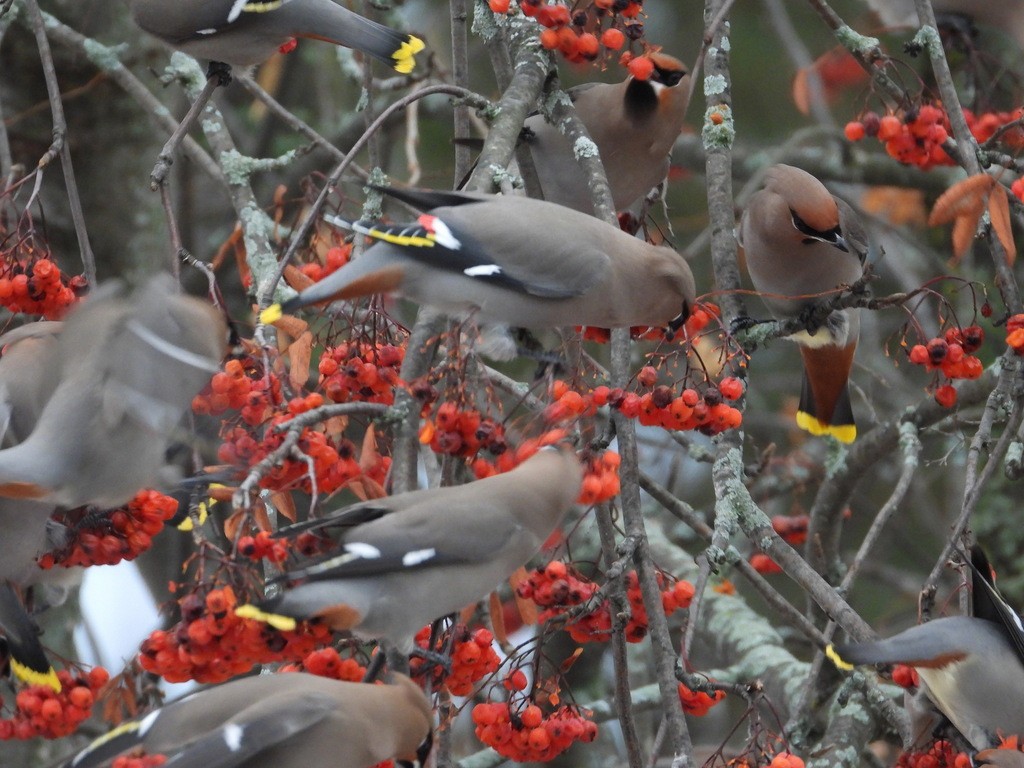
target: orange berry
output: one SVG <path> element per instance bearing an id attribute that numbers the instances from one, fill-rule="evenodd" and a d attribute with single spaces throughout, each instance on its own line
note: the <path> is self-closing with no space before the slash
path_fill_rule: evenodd
<path id="1" fill-rule="evenodd" d="M 539 726 L 543 719 L 542 711 L 538 706 L 530 704 L 524 709 L 520 716 L 520 720 L 525 727 L 533 729 Z"/>
<path id="2" fill-rule="evenodd" d="M 510 0 L 489 0 L 489 7 L 492 12 L 500 14 L 504 14 L 508 12 L 510 4 Z"/>
<path id="3" fill-rule="evenodd" d="M 844 134 L 847 140 L 853 142 L 861 141 L 866 135 L 866 130 L 864 124 L 859 121 L 850 121 L 844 128 Z"/>
<path id="4" fill-rule="evenodd" d="M 654 63 L 649 57 L 638 57 L 632 59 L 628 64 L 627 68 L 631 75 L 637 80 L 645 81 L 649 79 L 654 71 Z"/>

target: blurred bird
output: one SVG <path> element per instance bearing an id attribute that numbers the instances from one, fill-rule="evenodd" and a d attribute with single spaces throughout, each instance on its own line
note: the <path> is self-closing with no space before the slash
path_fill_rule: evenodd
<path id="1" fill-rule="evenodd" d="M 855 212 L 846 202 L 832 196 L 818 180 L 802 170 L 786 165 L 774 165 L 766 174 L 764 187 L 752 196 L 738 227 L 738 239 L 745 252 L 748 271 L 756 290 L 773 315 L 780 319 L 804 319 L 837 288 L 857 282 L 862 277 L 868 248 L 866 236 Z M 789 336 L 800 346 L 805 373 L 796 424 L 814 435 L 829 434 L 846 443 L 856 438 L 856 428 L 849 395 L 848 382 L 859 333 L 858 309 L 846 309 L 830 313 L 822 327 Z"/>
<path id="2" fill-rule="evenodd" d="M 974 755 L 974 760 L 976 765 L 990 765 L 996 768 L 1024 768 L 1024 753 L 1017 749 L 1007 748 L 995 748 L 980 751 Z"/>
<path id="3" fill-rule="evenodd" d="M 421 689 L 406 676 L 395 675 L 395 684 L 381 685 L 348 682 L 297 672 L 253 676 L 235 680 L 190 695 L 161 708 L 140 719 L 115 728 L 64 764 L 62 768 L 97 768 L 128 750 L 144 749 L 147 754 L 166 754 L 168 768 L 320 768 L 365 768 L 396 757 L 403 766 L 422 762 L 429 752 L 432 717 L 432 707 Z"/>
<path id="4" fill-rule="evenodd" d="M 176 0 L 169 2 L 158 0 L 131 0 L 131 13 L 137 25 L 167 44 L 192 56 L 241 67 L 260 64 L 293 38 L 312 38 L 355 49 L 374 57 L 401 73 L 411 73 L 415 64 L 414 55 L 425 48 L 423 41 L 412 35 L 401 33 L 361 16 L 330 0 Z"/>
<path id="5" fill-rule="evenodd" d="M 939 25 L 963 26 L 964 21 L 982 26 L 1008 36 L 1015 42 L 1018 49 L 1024 48 L 1024 0 L 1000 0 L 996 2 L 989 0 L 933 0 L 933 8 Z M 892 27 L 920 27 L 914 0 L 866 0 L 868 6 L 877 13 L 882 23 Z"/>
<path id="6" fill-rule="evenodd" d="M 1024 633 L 1019 616 L 1007 605 L 995 587 L 983 552 L 976 547 L 972 552 L 974 615 L 939 618 L 906 630 L 888 639 L 859 643 L 837 644 L 826 651 L 840 669 L 865 664 L 908 664 L 916 669 L 929 697 L 960 733 L 977 749 L 984 749 L 1000 743 L 996 734 L 1024 734 Z"/>
<path id="7" fill-rule="evenodd" d="M 653 246 L 591 216 L 547 202 L 523 198 L 436 191 L 388 188 L 380 190 L 431 214 L 421 215 L 415 224 L 391 226 L 351 223 L 334 216 L 324 220 L 380 240 L 363 254 L 280 307 L 276 305 L 263 313 L 262 322 L 273 322 L 281 311 L 288 312 L 319 302 L 396 292 L 455 316 L 471 314 L 477 321 L 532 328 L 584 325 L 606 328 L 667 325 L 676 329 L 687 318 L 696 298 L 693 276 L 686 262 L 670 248 Z"/>
<path id="8" fill-rule="evenodd" d="M 687 107 L 690 77 L 681 61 L 657 51 L 649 56 L 656 68 L 648 80 L 638 80 L 631 76 L 616 84 L 592 83 L 578 86 L 568 91 L 578 115 L 598 149 L 612 193 L 615 210 L 627 209 L 665 179 L 669 169 L 669 154 L 682 129 Z M 532 154 L 536 171 L 545 200 L 591 215 L 594 211 L 589 185 L 568 139 L 538 113 L 527 119 L 523 134 Z"/>
<path id="9" fill-rule="evenodd" d="M 207 303 L 177 293 L 169 275 L 150 280 L 130 298 L 121 297 L 117 289 L 105 286 L 66 319 L 56 344 L 60 367 L 57 386 L 43 408 L 31 433 L 16 445 L 0 450 L 0 497 L 34 500 L 70 508 L 87 504 L 111 509 L 129 500 L 138 490 L 159 480 L 171 434 L 198 391 L 217 369 L 225 350 L 226 330 L 223 319 Z"/>
<path id="10" fill-rule="evenodd" d="M 237 615 L 264 621 L 284 630 L 295 626 L 295 619 L 322 618 L 335 630 L 347 630 L 364 639 L 382 639 L 406 654 L 412 650 L 414 634 L 431 621 L 475 603 L 537 553 L 579 495 L 583 470 L 573 450 L 566 447 L 543 449 L 510 472 L 458 486 L 411 492 L 358 504 L 331 517 L 289 527 L 289 533 L 348 525 L 339 554 L 275 580 L 286 582 L 282 592 L 259 605 L 236 608 Z"/>

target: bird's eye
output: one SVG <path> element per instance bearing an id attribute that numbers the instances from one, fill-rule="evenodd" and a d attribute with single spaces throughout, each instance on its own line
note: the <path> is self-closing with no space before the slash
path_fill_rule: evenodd
<path id="1" fill-rule="evenodd" d="M 819 241 L 831 244 L 837 244 L 841 237 L 841 232 L 838 225 L 828 230 L 816 230 L 805 222 L 794 210 L 790 209 L 791 216 L 794 227 L 805 236 L 804 243 L 806 244 L 815 241 Z"/>

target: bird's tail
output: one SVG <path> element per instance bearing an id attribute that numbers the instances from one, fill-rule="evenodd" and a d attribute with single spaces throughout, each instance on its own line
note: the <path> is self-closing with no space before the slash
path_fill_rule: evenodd
<path id="1" fill-rule="evenodd" d="M 424 49 L 425 45 L 421 39 L 412 35 L 400 32 L 366 18 L 328 0 L 322 7 L 328 12 L 317 15 L 318 27 L 301 36 L 323 40 L 361 51 L 383 62 L 401 74 L 411 73 L 415 66 L 415 55 Z"/>
<path id="2" fill-rule="evenodd" d="M 62 689 L 54 668 L 50 664 L 38 637 L 38 629 L 12 586 L 8 582 L 0 583 L 0 630 L 6 638 L 11 667 L 16 677 L 30 684 L 43 684 L 58 692 Z"/>
<path id="3" fill-rule="evenodd" d="M 856 426 L 851 405 L 848 383 L 856 342 L 845 346 L 800 347 L 804 365 L 804 380 L 796 419 L 798 427 L 815 435 L 831 435 L 843 443 L 852 442 L 856 436 Z"/>

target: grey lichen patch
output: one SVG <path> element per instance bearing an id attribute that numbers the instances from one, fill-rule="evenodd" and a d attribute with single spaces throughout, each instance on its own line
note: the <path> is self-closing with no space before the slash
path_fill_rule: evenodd
<path id="1" fill-rule="evenodd" d="M 123 44 L 113 47 L 104 45 L 91 38 L 86 38 L 83 44 L 83 48 L 91 63 L 102 71 L 112 71 L 123 67 L 119 56 L 126 50 L 127 46 Z"/>
<path id="2" fill-rule="evenodd" d="M 865 764 L 861 759 L 861 752 L 858 748 L 851 746 L 840 747 L 833 744 L 827 755 L 813 759 L 805 764 L 810 768 L 836 768 L 842 766 L 849 766 L 853 767 Z"/>
<path id="3" fill-rule="evenodd" d="M 938 51 L 943 51 L 941 37 L 937 29 L 931 26 L 926 25 L 921 27 L 911 42 L 933 52 Z"/>
<path id="4" fill-rule="evenodd" d="M 597 146 L 591 139 L 584 137 L 578 137 L 574 143 L 573 148 L 574 156 L 578 161 L 582 158 L 590 158 L 599 157 L 599 150 Z"/>
<path id="5" fill-rule="evenodd" d="M 725 92 L 728 84 L 726 78 L 722 75 L 708 75 L 704 79 L 704 92 L 706 96 L 718 96 Z"/>
<path id="6" fill-rule="evenodd" d="M 731 51 L 731 43 L 729 37 L 722 37 L 719 42 L 722 50 L 727 53 Z"/>
<path id="7" fill-rule="evenodd" d="M 876 38 L 860 34 L 848 26 L 842 25 L 834 33 L 837 40 L 845 47 L 853 52 L 868 56 L 872 56 L 878 49 L 881 42 Z"/>
<path id="8" fill-rule="evenodd" d="M 373 187 L 386 187 L 390 183 L 388 177 L 380 167 L 375 167 L 368 173 L 367 184 L 364 188 L 365 198 L 361 216 L 362 220 L 375 220 L 381 217 L 383 210 L 383 194 Z"/>
<path id="9" fill-rule="evenodd" d="M 735 127 L 730 107 L 724 104 L 717 104 L 708 108 L 705 113 L 705 119 L 702 131 L 702 141 L 705 151 L 730 148 L 735 140 Z"/>
<path id="10" fill-rule="evenodd" d="M 496 188 L 500 188 L 504 182 L 508 182 L 515 188 L 521 189 L 525 186 L 521 177 L 508 171 L 508 169 L 495 165 L 490 166 L 493 183 Z"/>
<path id="11" fill-rule="evenodd" d="M 499 26 L 507 23 L 507 16 L 499 15 L 491 11 L 486 0 L 475 0 L 471 30 L 486 42 L 491 42 L 498 36 Z"/>
<path id="12" fill-rule="evenodd" d="M 846 445 L 830 435 L 826 439 L 827 450 L 824 465 L 826 470 L 826 474 L 829 478 L 837 471 L 845 465 L 845 461 L 847 454 L 847 449 Z"/>
<path id="13" fill-rule="evenodd" d="M 242 229 L 247 263 L 253 276 L 257 295 L 262 295 L 276 274 L 278 266 L 277 260 L 270 245 L 273 236 L 275 225 L 272 219 L 253 202 L 243 207 L 239 213 L 239 219 Z M 273 298 L 275 302 L 283 301 L 297 294 L 283 282 L 278 283 Z"/>
<path id="14" fill-rule="evenodd" d="M 291 150 L 276 158 L 254 158 L 242 154 L 234 149 L 221 153 L 219 161 L 229 184 L 234 185 L 248 184 L 250 178 L 253 174 L 261 171 L 276 170 L 287 166 L 292 163 L 297 155 L 296 150 Z"/>
<path id="15" fill-rule="evenodd" d="M 205 84 L 206 79 L 203 71 L 195 59 L 179 51 L 174 51 L 171 56 L 168 66 L 164 70 L 165 76 L 182 82 L 189 97 L 193 100 L 197 98 Z"/>

